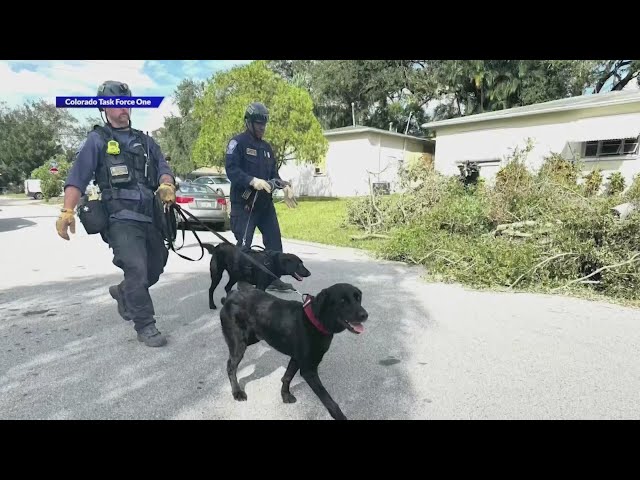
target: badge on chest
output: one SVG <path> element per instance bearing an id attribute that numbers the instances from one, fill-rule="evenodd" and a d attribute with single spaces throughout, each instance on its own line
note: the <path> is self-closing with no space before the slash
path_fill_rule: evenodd
<path id="1" fill-rule="evenodd" d="M 246 154 L 249 155 L 253 156 L 257 156 L 257 150 L 250 148 L 246 148 Z"/>

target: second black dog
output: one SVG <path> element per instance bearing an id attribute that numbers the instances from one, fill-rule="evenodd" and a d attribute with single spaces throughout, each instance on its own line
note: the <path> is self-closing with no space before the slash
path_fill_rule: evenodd
<path id="1" fill-rule="evenodd" d="M 297 399 L 290 393 L 290 383 L 298 371 L 321 401 L 334 419 L 346 421 L 346 417 L 324 387 L 318 375 L 318 368 L 330 346 L 334 335 L 346 330 L 358 335 L 364 331 L 363 323 L 368 319 L 368 312 L 361 306 L 362 292 L 352 284 L 340 283 L 324 289 L 314 298 L 303 304 L 278 298 L 256 289 L 249 288 L 236 290 L 224 300 L 220 316 L 223 334 L 229 350 L 227 369 L 234 399 L 240 401 L 247 401 L 247 396 L 238 383 L 237 370 L 247 347 L 263 340 L 277 351 L 291 357 L 282 381 L 281 393 L 283 402 L 292 404 Z"/>
<path id="2" fill-rule="evenodd" d="M 213 293 L 220 282 L 225 269 L 229 275 L 229 281 L 225 287 L 227 295 L 238 281 L 244 281 L 263 291 L 276 279 L 256 266 L 243 255 L 237 247 L 224 243 L 214 246 L 203 242 L 203 247 L 207 249 L 212 256 L 210 262 L 210 268 L 211 284 L 209 290 L 209 309 L 217 309 L 213 297 Z M 309 277 L 311 274 L 300 258 L 293 254 L 264 250 L 266 251 L 250 251 L 246 253 L 277 276 L 288 275 L 301 282 L 304 277 Z"/>

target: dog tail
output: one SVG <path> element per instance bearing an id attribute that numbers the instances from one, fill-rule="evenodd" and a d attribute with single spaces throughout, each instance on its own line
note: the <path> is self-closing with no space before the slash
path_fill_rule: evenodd
<path id="1" fill-rule="evenodd" d="M 202 246 L 212 255 L 216 254 L 215 253 L 215 246 L 211 244 L 207 243 L 202 243 Z"/>

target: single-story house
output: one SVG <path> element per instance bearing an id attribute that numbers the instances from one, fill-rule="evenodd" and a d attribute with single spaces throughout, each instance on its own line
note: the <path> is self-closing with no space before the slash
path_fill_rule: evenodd
<path id="1" fill-rule="evenodd" d="M 423 124 L 424 129 L 435 132 L 435 145 L 434 168 L 444 174 L 459 174 L 458 165 L 468 160 L 479 163 L 481 177 L 492 179 L 516 147 L 523 148 L 529 137 L 533 142 L 533 149 L 527 157 L 527 163 L 534 170 L 541 166 L 545 158 L 552 153 L 557 153 L 570 160 L 579 159 L 585 163 L 585 172 L 600 168 L 605 176 L 614 171 L 620 171 L 625 178 L 627 187 L 640 170 L 640 160 L 638 156 L 638 141 L 640 133 L 640 90 L 629 90 L 579 96 L 537 104 Z"/>
<path id="2" fill-rule="evenodd" d="M 432 155 L 434 150 L 433 140 L 365 126 L 350 126 L 323 131 L 329 145 L 324 161 L 319 165 L 300 165 L 290 162 L 281 167 L 280 176 L 293 182 L 295 192 L 297 196 L 334 197 L 360 196 L 369 194 L 369 172 L 371 172 L 371 182 L 379 184 L 379 188 L 391 192 L 399 191 L 399 170 L 415 159 Z"/>

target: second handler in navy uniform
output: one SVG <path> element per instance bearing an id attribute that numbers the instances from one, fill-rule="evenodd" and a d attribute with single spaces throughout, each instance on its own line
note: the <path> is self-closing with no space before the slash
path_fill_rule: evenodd
<path id="1" fill-rule="evenodd" d="M 163 272 L 168 258 L 168 251 L 159 225 L 158 212 L 164 209 L 155 204 L 157 195 L 164 206 L 175 202 L 175 181 L 174 176 L 157 143 L 150 137 L 137 130 L 131 128 L 131 108 L 100 108 L 106 115 L 105 126 L 95 126 L 78 152 L 64 187 L 64 207 L 56 225 L 58 233 L 63 239 L 69 240 L 68 227 L 75 233 L 74 211 L 93 176 L 99 187 L 107 219 L 105 228 L 100 233 L 113 251 L 113 263 L 124 271 L 124 280 L 118 285 L 114 285 L 109 288 L 110 295 L 117 301 L 119 314 L 126 320 L 132 320 L 138 340 L 153 348 L 166 345 L 166 339 L 156 327 L 155 312 L 148 288 L 156 283 Z M 102 84 L 98 91 L 98 96 L 131 96 L 131 92 L 125 83 L 109 81 Z"/>
<path id="2" fill-rule="evenodd" d="M 280 228 L 272 197 L 272 186 L 267 182 L 274 179 L 282 181 L 278 172 L 276 159 L 270 144 L 263 139 L 269 117 L 268 109 L 261 103 L 255 102 L 248 106 L 244 116 L 246 130 L 232 138 L 227 146 L 225 171 L 231 183 L 230 194 L 231 211 L 230 216 L 230 225 L 239 246 L 245 250 L 251 249 L 254 232 L 256 227 L 262 232 L 264 249 L 283 252 Z M 296 204 L 291 186 L 287 185 L 283 190 L 286 204 L 290 208 L 294 208 Z M 292 290 L 293 286 L 278 279 L 269 286 L 269 290 Z"/>

